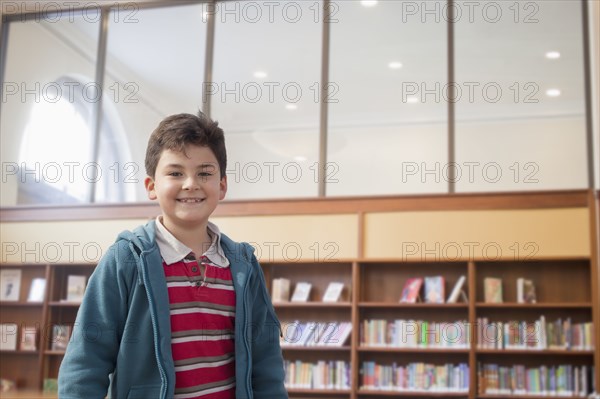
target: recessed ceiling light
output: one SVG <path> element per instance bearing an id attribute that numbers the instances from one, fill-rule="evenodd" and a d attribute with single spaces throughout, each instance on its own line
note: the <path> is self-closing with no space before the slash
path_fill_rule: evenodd
<path id="1" fill-rule="evenodd" d="M 546 95 L 550 97 L 557 97 L 561 95 L 561 91 L 558 89 L 550 89 L 546 90 Z"/>
<path id="2" fill-rule="evenodd" d="M 298 108 L 296 104 L 287 104 L 285 107 L 286 109 L 291 110 L 296 110 Z"/>
<path id="3" fill-rule="evenodd" d="M 413 103 L 418 103 L 419 101 L 418 97 L 414 96 L 410 96 L 412 97 L 407 97 L 406 102 L 409 103 L 415 104 Z"/>
<path id="4" fill-rule="evenodd" d="M 560 58 L 561 55 L 560 52 L 556 51 L 548 51 L 545 56 L 549 59 L 556 59 Z"/>
<path id="5" fill-rule="evenodd" d="M 362 0 L 361 3 L 364 7 L 371 7 L 375 6 L 378 2 L 377 0 Z"/>
<path id="6" fill-rule="evenodd" d="M 389 63 L 388 66 L 391 69 L 399 69 L 403 66 L 401 62 L 398 62 L 394 61 Z"/>
<path id="7" fill-rule="evenodd" d="M 268 76 L 266 72 L 262 71 L 256 71 L 253 76 L 259 79 L 263 79 L 267 77 Z"/>

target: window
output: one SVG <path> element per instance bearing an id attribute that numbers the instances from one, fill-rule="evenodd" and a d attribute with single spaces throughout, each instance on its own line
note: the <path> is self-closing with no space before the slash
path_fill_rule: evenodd
<path id="1" fill-rule="evenodd" d="M 93 103 L 92 99 L 97 98 L 96 87 L 90 83 L 85 84 L 75 78 L 63 77 L 55 81 L 54 91 L 48 90 L 42 101 L 34 105 L 23 135 L 19 156 L 20 175 L 17 204 L 67 204 L 91 202 L 123 202 L 132 199 L 134 193 L 132 185 L 126 185 L 127 180 L 118 175 L 128 152 L 124 135 L 117 135 L 109 118 L 110 112 L 105 112 L 102 125 L 98 163 L 94 161 L 93 148 L 95 144 L 91 124 Z"/>

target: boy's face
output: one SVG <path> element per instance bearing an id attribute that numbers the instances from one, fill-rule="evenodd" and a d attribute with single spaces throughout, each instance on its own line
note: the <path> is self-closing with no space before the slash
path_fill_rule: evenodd
<path id="1" fill-rule="evenodd" d="M 162 152 L 157 165 L 154 179 L 148 176 L 145 180 L 145 185 L 149 199 L 158 201 L 163 214 L 163 222 L 165 226 L 193 228 L 199 225 L 205 224 L 220 200 L 224 199 L 227 189 L 227 183 L 226 176 L 221 180 L 218 161 L 210 148 L 202 146 L 187 145 L 184 153 L 166 149 Z"/>

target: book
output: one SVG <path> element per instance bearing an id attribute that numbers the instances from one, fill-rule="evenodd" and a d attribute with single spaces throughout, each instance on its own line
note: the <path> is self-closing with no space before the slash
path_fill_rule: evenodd
<path id="1" fill-rule="evenodd" d="M 298 282 L 296 285 L 293 295 L 291 299 L 292 302 L 307 302 L 309 297 L 312 286 L 312 284 L 307 282 Z"/>
<path id="2" fill-rule="evenodd" d="M 277 278 L 273 279 L 272 286 L 272 300 L 274 303 L 281 302 L 288 302 L 289 300 L 290 284 L 290 280 L 285 278 Z"/>
<path id="3" fill-rule="evenodd" d="M 405 283 L 402 292 L 400 300 L 401 303 L 415 303 L 419 298 L 419 294 L 423 281 L 423 279 L 419 277 L 415 278 L 409 278 Z"/>
<path id="4" fill-rule="evenodd" d="M 425 277 L 425 302 L 430 303 L 444 303 L 445 293 L 445 282 L 444 277 L 440 276 L 434 276 L 432 277 Z"/>
<path id="5" fill-rule="evenodd" d="M 4 269 L 0 271 L 0 301 L 18 301 L 20 296 L 20 288 L 22 271 L 19 269 Z"/>
<path id="6" fill-rule="evenodd" d="M 537 301 L 535 287 L 532 280 L 527 279 L 523 278 L 517 278 L 517 303 L 536 303 Z"/>
<path id="7" fill-rule="evenodd" d="M 312 339 L 306 344 L 309 346 L 323 345 L 322 341 L 324 338 L 324 334 L 331 334 L 333 330 L 332 331 L 332 327 L 337 323 L 331 322 L 317 322 L 317 328 L 313 335 Z"/>
<path id="8" fill-rule="evenodd" d="M 16 390 L 16 384 L 14 380 L 12 380 L 5 378 L 0 378 L 0 393 L 11 392 Z"/>
<path id="9" fill-rule="evenodd" d="M 485 303 L 502 303 L 503 301 L 502 278 L 486 277 L 484 280 L 484 297 Z"/>
<path id="10" fill-rule="evenodd" d="M 297 320 L 291 323 L 284 327 L 284 332 L 280 338 L 280 346 L 302 346 L 306 344 L 314 333 L 316 328 L 316 324 L 312 322 L 301 322 Z"/>
<path id="11" fill-rule="evenodd" d="M 466 280 L 466 276 L 462 275 L 457 281 L 453 289 L 446 302 L 447 303 L 456 303 Z"/>
<path id="12" fill-rule="evenodd" d="M 335 302 L 339 301 L 342 292 L 344 287 L 344 283 L 338 282 L 330 282 L 323 296 L 322 301 L 325 302 Z"/>
<path id="13" fill-rule="evenodd" d="M 66 350 L 70 337 L 71 331 L 71 327 L 67 325 L 53 325 L 52 334 L 52 342 L 51 349 L 57 351 L 62 351 Z"/>
<path id="14" fill-rule="evenodd" d="M 45 293 L 46 285 L 46 278 L 34 278 L 31 283 L 28 297 L 26 302 L 43 302 Z"/>
<path id="15" fill-rule="evenodd" d="M 58 393 L 58 380 L 54 378 L 45 378 L 43 382 L 43 392 L 45 393 L 49 393 L 54 394 Z"/>
<path id="16" fill-rule="evenodd" d="M 22 328 L 21 335 L 20 346 L 20 350 L 27 351 L 37 351 L 37 346 L 36 344 L 37 340 L 37 327 L 26 326 Z"/>
<path id="17" fill-rule="evenodd" d="M 82 302 L 86 286 L 87 278 L 86 276 L 78 275 L 69 275 L 67 281 L 67 296 L 66 301 L 71 302 Z"/>
<path id="18" fill-rule="evenodd" d="M 17 350 L 17 345 L 18 327 L 16 323 L 4 323 L 0 325 L 0 350 Z"/>
<path id="19" fill-rule="evenodd" d="M 330 346 L 337 346 L 339 347 L 344 345 L 349 337 L 352 330 L 352 324 L 349 322 L 341 322 L 336 325 L 336 327 L 333 332 L 327 337 L 325 341 L 325 345 Z"/>
<path id="20" fill-rule="evenodd" d="M 304 324 L 303 323 L 303 328 L 302 333 L 297 345 L 306 346 L 311 342 L 317 339 L 314 335 L 318 335 L 318 330 L 319 326 L 318 322 L 310 321 Z"/>

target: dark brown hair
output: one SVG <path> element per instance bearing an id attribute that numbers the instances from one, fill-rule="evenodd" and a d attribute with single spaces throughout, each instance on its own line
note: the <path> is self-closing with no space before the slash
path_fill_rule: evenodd
<path id="1" fill-rule="evenodd" d="M 222 179 L 226 174 L 227 159 L 224 136 L 223 130 L 218 126 L 218 122 L 214 121 L 201 112 L 196 115 L 183 113 L 169 116 L 162 120 L 158 126 L 150 136 L 146 152 L 145 165 L 147 175 L 154 178 L 158 162 L 162 153 L 166 149 L 185 153 L 185 146 L 190 145 L 194 145 L 207 147 L 213 152 L 219 163 L 220 174 Z"/>

